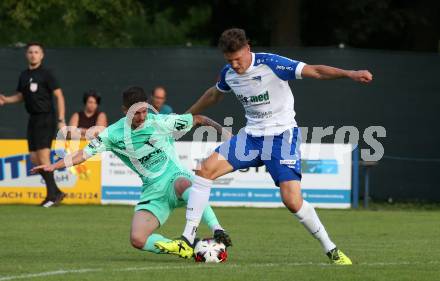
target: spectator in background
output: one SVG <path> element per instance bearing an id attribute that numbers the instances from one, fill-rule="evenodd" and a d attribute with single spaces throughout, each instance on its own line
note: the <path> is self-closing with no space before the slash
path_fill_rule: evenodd
<path id="1" fill-rule="evenodd" d="M 92 127 L 96 126 L 90 134 L 94 136 L 98 135 L 107 125 L 107 115 L 103 112 L 99 111 L 99 107 L 101 98 L 98 92 L 94 90 L 89 90 L 83 94 L 83 98 L 84 108 L 82 111 L 75 112 L 71 117 L 68 125 L 79 128 L 81 132 L 81 138 L 85 140 L 87 130 Z"/>
<path id="2" fill-rule="evenodd" d="M 156 86 L 152 91 L 151 99 L 150 103 L 154 108 L 157 112 L 149 108 L 148 111 L 150 113 L 169 114 L 173 113 L 173 110 L 169 105 L 165 104 L 166 100 L 166 96 L 167 94 L 165 88 L 162 86 Z"/>

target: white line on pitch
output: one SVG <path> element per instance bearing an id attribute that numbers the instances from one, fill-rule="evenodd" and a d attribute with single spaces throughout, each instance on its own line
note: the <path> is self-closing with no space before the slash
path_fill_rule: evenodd
<path id="1" fill-rule="evenodd" d="M 79 273 L 77 274 L 84 273 L 102 271 L 101 267 L 96 269 L 87 269 L 67 270 L 62 270 L 43 272 L 39 273 L 25 274 L 12 276 L 8 276 L 0 277 L 0 281 L 12 280 L 19 279 L 27 279 L 41 277 L 59 275 L 63 275 L 73 273 Z"/>
<path id="2" fill-rule="evenodd" d="M 6 281 L 20 279 L 27 279 L 50 276 L 60 275 L 89 273 L 105 271 L 109 271 L 108 269 L 100 268 L 92 268 L 88 269 L 79 269 L 63 270 L 51 271 L 18 275 L 4 276 L 0 277 L 0 281 Z M 191 265 L 159 266 L 131 267 L 109 270 L 115 272 L 144 271 L 152 270 L 189 269 L 198 269 L 213 268 L 218 265 L 213 264 L 195 264 Z M 259 264 L 261 263 L 253 264 L 222 264 L 220 268 L 245 267 L 257 267 L 300 266 L 334 266 L 328 263 L 321 263 L 305 262 L 303 263 L 267 263 Z M 413 265 L 440 264 L 440 261 L 416 262 L 400 261 L 402 262 L 386 262 L 364 263 L 355 264 L 354 266 L 388 266 Z"/>

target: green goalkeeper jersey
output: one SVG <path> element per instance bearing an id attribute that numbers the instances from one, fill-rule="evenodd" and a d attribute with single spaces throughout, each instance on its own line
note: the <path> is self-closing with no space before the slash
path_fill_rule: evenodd
<path id="1" fill-rule="evenodd" d="M 150 194 L 159 193 L 162 185 L 158 183 L 179 171 L 188 171 L 181 165 L 176 153 L 174 143 L 174 133 L 179 132 L 187 132 L 193 127 L 193 114 L 175 115 L 148 114 L 143 126 L 140 128 L 133 130 L 127 117 L 122 118 L 118 121 L 108 127 L 89 143 L 84 150 L 87 155 L 91 156 L 106 151 L 111 151 L 117 156 L 131 169 L 138 174 L 143 183 L 143 188 L 142 192 Z"/>

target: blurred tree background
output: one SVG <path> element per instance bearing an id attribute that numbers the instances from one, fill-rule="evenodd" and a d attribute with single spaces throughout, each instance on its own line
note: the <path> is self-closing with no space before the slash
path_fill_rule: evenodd
<path id="1" fill-rule="evenodd" d="M 440 1 L 418 0 L 337 0 L 331 1 L 309 0 L 277 0 L 273 1 L 251 0 L 216 0 L 212 1 L 192 0 L 56 0 L 1 0 L 0 5 L 0 46 L 17 46 L 29 41 L 39 41 L 50 47 L 134 47 L 157 46 L 216 46 L 218 35 L 225 29 L 231 27 L 241 27 L 246 29 L 253 45 L 264 46 L 333 46 L 343 43 L 347 46 L 367 48 L 425 51 L 438 51 L 440 35 Z"/>

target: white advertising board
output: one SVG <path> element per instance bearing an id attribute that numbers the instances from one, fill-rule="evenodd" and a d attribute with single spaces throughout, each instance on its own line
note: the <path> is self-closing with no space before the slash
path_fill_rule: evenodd
<path id="1" fill-rule="evenodd" d="M 352 146 L 348 144 L 301 144 L 302 164 L 302 189 L 303 197 L 315 206 L 325 208 L 349 208 L 351 204 L 351 188 L 352 182 L 351 178 L 352 166 Z M 279 190 L 274 184 L 270 175 L 264 166 L 236 171 L 221 177 L 214 181 L 210 201 L 212 206 L 240 206 L 263 207 L 275 207 L 282 206 Z M 123 203 L 136 204 L 139 197 L 141 182 L 137 175 L 127 167 L 115 156 L 111 153 L 104 153 L 102 159 L 102 203 Z M 194 170 L 199 162 L 210 154 L 218 144 L 213 142 L 204 143 L 200 142 L 176 142 L 176 149 L 180 160 L 189 170 Z"/>

